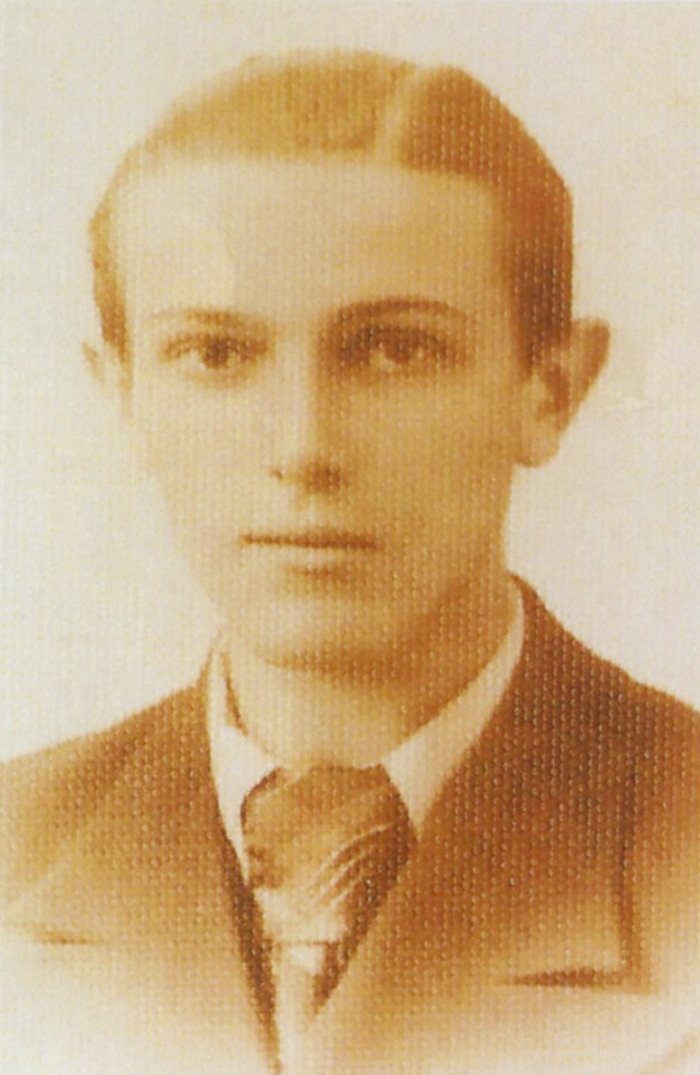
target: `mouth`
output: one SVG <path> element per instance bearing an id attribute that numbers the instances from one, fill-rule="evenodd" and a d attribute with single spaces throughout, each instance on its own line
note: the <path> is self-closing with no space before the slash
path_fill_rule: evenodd
<path id="1" fill-rule="evenodd" d="M 377 542 L 371 535 L 324 527 L 315 527 L 285 532 L 255 532 L 243 534 L 242 541 L 243 546 L 273 547 L 306 549 L 310 550 L 369 551 L 377 548 Z"/>

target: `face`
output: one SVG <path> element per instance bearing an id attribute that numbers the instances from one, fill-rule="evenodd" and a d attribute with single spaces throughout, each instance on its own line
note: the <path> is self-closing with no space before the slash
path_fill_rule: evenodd
<path id="1" fill-rule="evenodd" d="M 367 165 L 230 161 L 177 163 L 136 181 L 123 192 L 115 220 L 120 280 L 125 297 L 132 369 L 127 412 L 170 509 L 176 532 L 197 574 L 237 636 L 267 660 L 288 665 L 381 658 L 412 644 L 447 606 L 477 600 L 504 571 L 501 538 L 513 469 L 520 451 L 523 379 L 510 303 L 500 266 L 501 222 L 491 193 L 462 179 Z"/>

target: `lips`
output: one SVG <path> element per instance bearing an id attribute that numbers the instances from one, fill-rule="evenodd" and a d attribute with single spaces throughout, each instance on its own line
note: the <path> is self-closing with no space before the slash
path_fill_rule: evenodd
<path id="1" fill-rule="evenodd" d="M 377 548 L 377 542 L 371 535 L 325 527 L 315 527 L 307 529 L 289 531 L 255 532 L 243 534 L 242 545 L 315 549 L 360 550 L 371 550 Z"/>

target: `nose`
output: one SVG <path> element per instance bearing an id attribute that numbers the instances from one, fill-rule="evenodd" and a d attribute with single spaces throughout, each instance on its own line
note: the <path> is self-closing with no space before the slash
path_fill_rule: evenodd
<path id="1" fill-rule="evenodd" d="M 276 480 L 308 493 L 331 492 L 339 488 L 343 481 L 343 470 L 340 465 L 338 428 L 339 400 L 330 370 L 324 364 L 320 345 L 309 335 L 295 336 L 279 341 L 276 349 L 273 375 L 276 389 L 271 417 L 272 426 L 270 472 Z"/>

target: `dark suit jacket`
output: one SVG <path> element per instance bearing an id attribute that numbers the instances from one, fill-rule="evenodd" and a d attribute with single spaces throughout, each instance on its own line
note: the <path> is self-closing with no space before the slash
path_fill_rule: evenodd
<path id="1" fill-rule="evenodd" d="M 697 1020 L 700 814 L 700 724 L 695 715 L 667 696 L 637 684 L 574 640 L 526 589 L 526 634 L 521 662 L 499 708 L 431 811 L 422 839 L 314 1025 L 298 1072 L 526 1075 L 676 1071 L 669 1058 L 688 1055 Z M 10 1072 L 218 1075 L 274 1071 L 274 1046 L 266 963 L 253 906 L 219 818 L 210 770 L 201 683 L 103 733 L 79 739 L 6 766 L 3 785 L 10 991 L 11 1060 L 25 1054 L 31 1059 Z"/>

